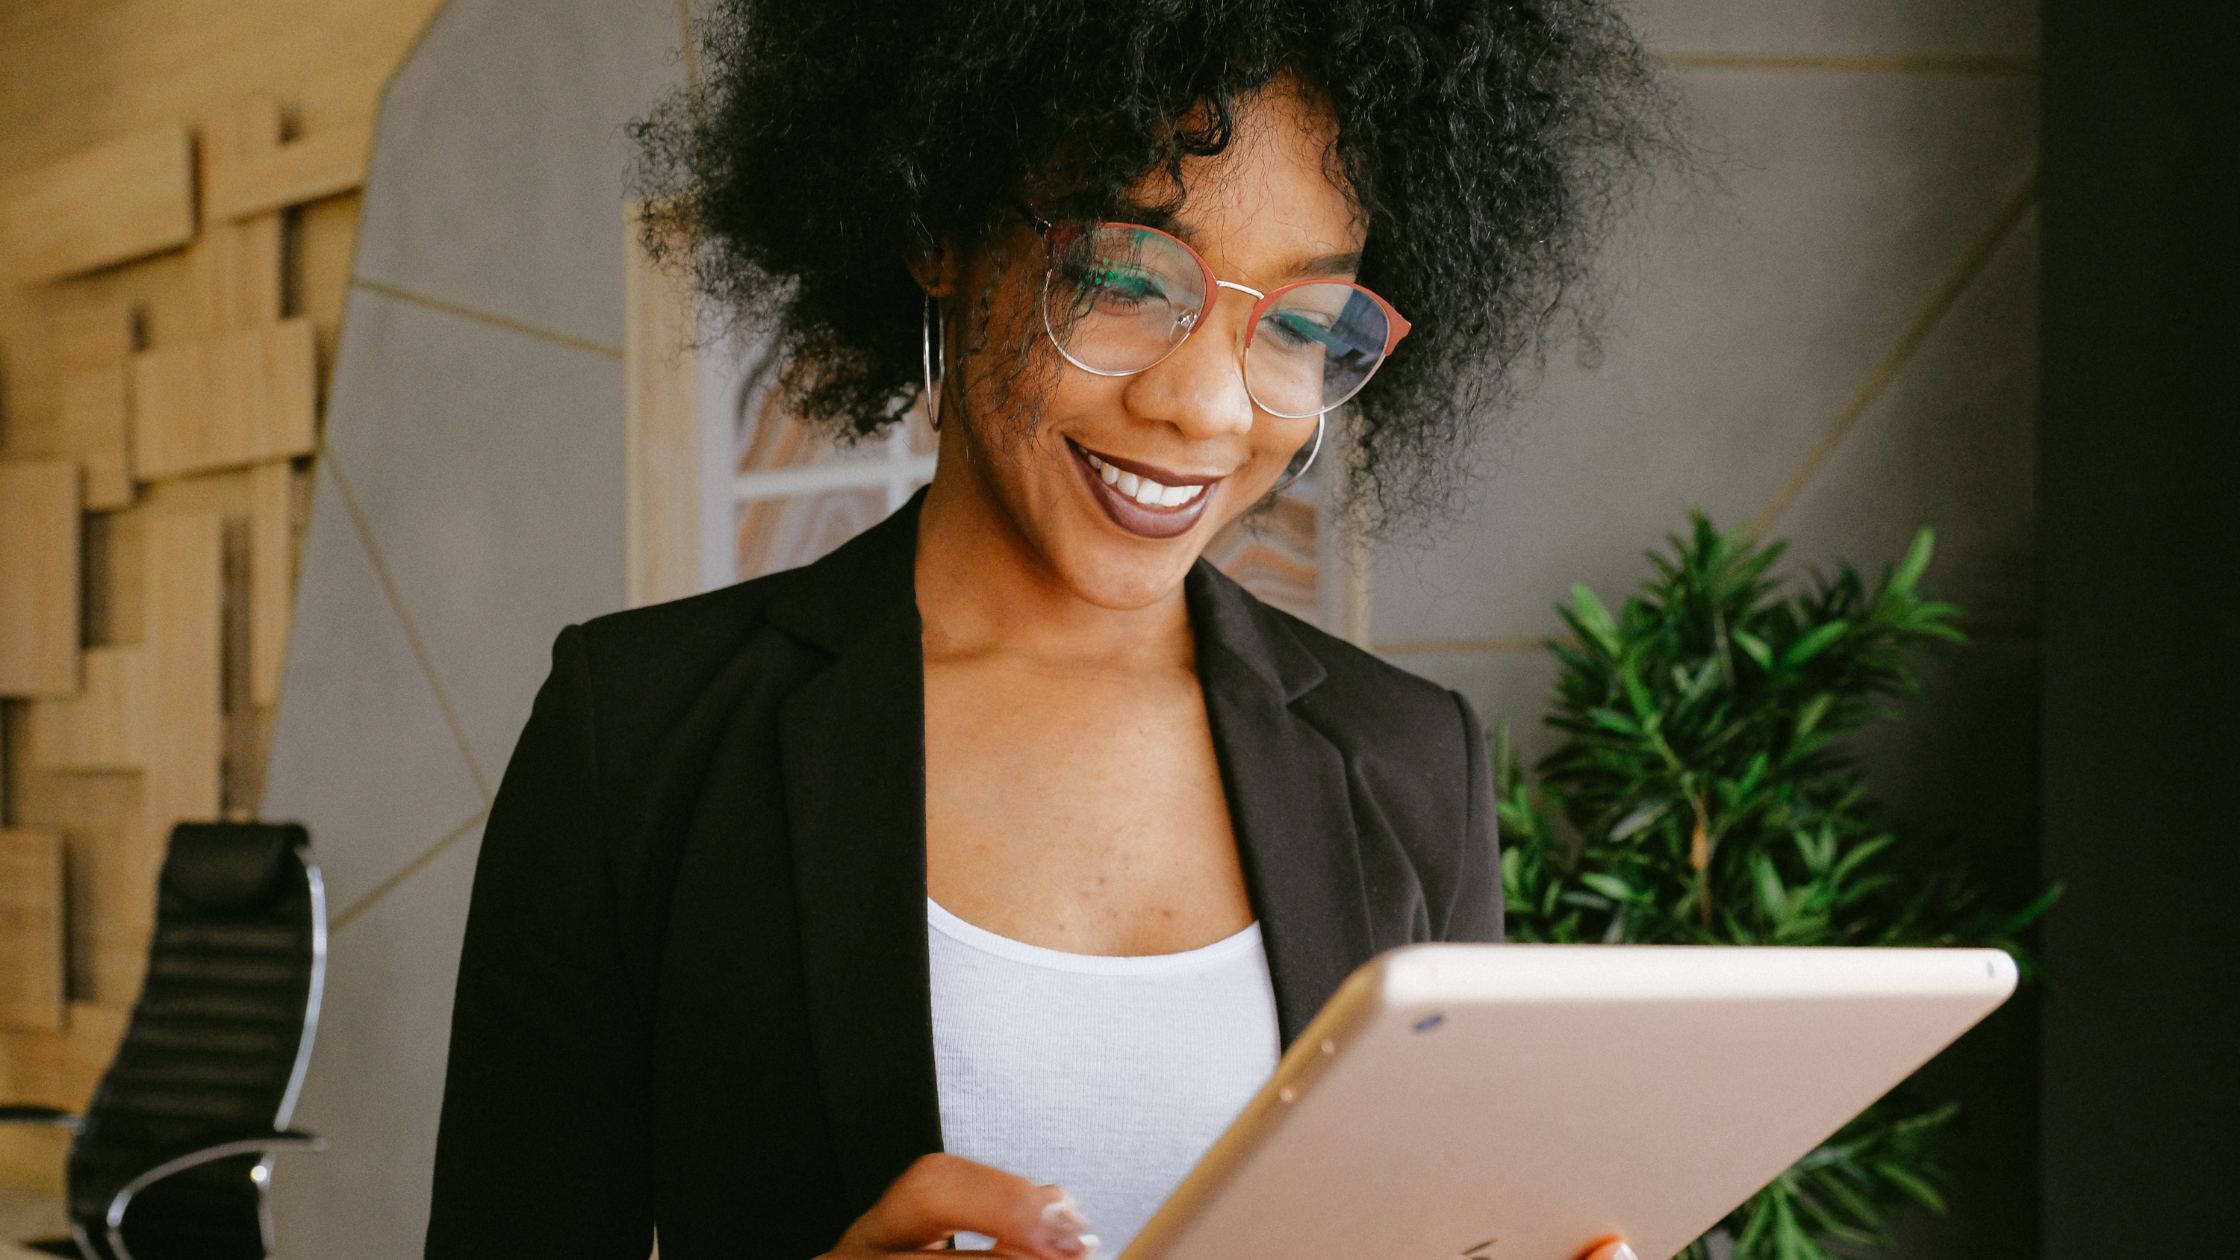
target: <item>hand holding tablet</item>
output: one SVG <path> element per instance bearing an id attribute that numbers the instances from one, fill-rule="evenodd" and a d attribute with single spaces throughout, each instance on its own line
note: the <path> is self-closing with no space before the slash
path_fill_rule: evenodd
<path id="1" fill-rule="evenodd" d="M 2017 982 L 2013 961 L 1997 950 L 1431 945 L 1392 950 L 1354 974 L 1289 1050 L 1272 1078 L 1125 1252 L 1121 1260 L 1224 1260 L 1273 1254 L 1292 1260 L 1667 1260 L 2003 1001 Z M 828 1260 L 866 1260 L 921 1251 L 962 1230 L 995 1236 L 1006 1255 L 1087 1260 L 1097 1245 L 1064 1193 L 954 1156 L 921 1158 L 849 1232 Z"/>

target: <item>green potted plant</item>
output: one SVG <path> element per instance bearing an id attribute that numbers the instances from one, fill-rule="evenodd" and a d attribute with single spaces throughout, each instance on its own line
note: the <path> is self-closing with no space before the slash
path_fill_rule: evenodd
<path id="1" fill-rule="evenodd" d="M 2019 909 L 1991 905 L 1951 844 L 1906 835 L 1873 801 L 1841 741 L 1923 688 L 1916 663 L 1928 649 L 1965 642 L 1954 606 L 1924 598 L 1917 588 L 1933 552 L 1933 533 L 1923 529 L 1903 561 L 1871 588 L 1848 563 L 1791 599 L 1767 575 L 1785 548 L 1722 532 L 1698 512 L 1690 536 L 1670 538 L 1670 555 L 1649 554 L 1656 573 L 1614 614 L 1583 585 L 1560 613 L 1576 642 L 1549 644 L 1561 663 L 1555 709 L 1545 721 L 1564 736 L 1527 784 L 1502 722 L 1493 737 L 1510 939 L 1526 942 L 1903 946 L 1992 945 L 2010 950 L 2031 974 L 2016 936 L 2052 903 L 2058 888 Z M 1939 1143 L 1957 1108 L 1908 1084 L 1892 1092 L 1735 1211 L 1718 1228 L 1733 1241 L 1732 1260 L 1827 1260 L 1829 1244 L 1887 1248 L 1897 1216 L 1911 1202 L 1942 1212 L 1949 1178 Z M 1708 1235 L 1683 1255 L 1708 1260 Z"/>

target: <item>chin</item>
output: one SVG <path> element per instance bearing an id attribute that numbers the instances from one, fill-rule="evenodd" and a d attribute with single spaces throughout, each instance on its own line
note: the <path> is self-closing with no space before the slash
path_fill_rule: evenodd
<path id="1" fill-rule="evenodd" d="M 1205 539 L 1192 532 L 1165 542 L 1147 542 L 1125 537 L 1115 537 L 1108 526 L 1079 532 L 1058 547 L 1053 567 L 1062 582 L 1077 597 L 1093 605 L 1117 611 L 1137 610 L 1155 605 L 1175 594 L 1203 549 Z"/>

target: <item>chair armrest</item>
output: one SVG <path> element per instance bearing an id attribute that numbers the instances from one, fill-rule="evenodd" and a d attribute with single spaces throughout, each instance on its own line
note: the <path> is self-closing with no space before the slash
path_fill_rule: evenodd
<path id="1" fill-rule="evenodd" d="M 80 1117 L 63 1109 L 37 1105 L 15 1104 L 0 1104 L 0 1123 L 64 1128 L 74 1132 L 79 1130 L 82 1122 Z"/>
<path id="2" fill-rule="evenodd" d="M 133 1260 L 123 1239 L 122 1226 L 131 1199 L 147 1186 L 184 1170 L 220 1159 L 249 1154 L 269 1155 L 284 1150 L 322 1151 L 325 1147 L 323 1139 L 311 1134 L 290 1130 L 266 1130 L 216 1142 L 183 1153 L 156 1165 L 135 1177 L 115 1194 L 105 1214 L 108 1241 L 116 1260 Z"/>

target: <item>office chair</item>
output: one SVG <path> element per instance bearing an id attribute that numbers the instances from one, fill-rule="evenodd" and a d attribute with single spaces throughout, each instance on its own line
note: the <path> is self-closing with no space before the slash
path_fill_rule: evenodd
<path id="1" fill-rule="evenodd" d="M 33 1249 L 80 1260 L 264 1260 L 275 1248 L 265 1195 L 277 1151 L 322 1149 L 319 1138 L 287 1129 L 309 1065 L 322 994 L 326 948 L 325 900 L 319 871 L 304 860 L 306 830 L 295 824 L 189 823 L 173 829 L 161 877 L 146 979 L 118 1051 L 82 1117 L 44 1106 L 0 1106 L 0 1121 L 63 1127 L 74 1133 L 66 1168 L 71 1238 L 28 1243 Z"/>

